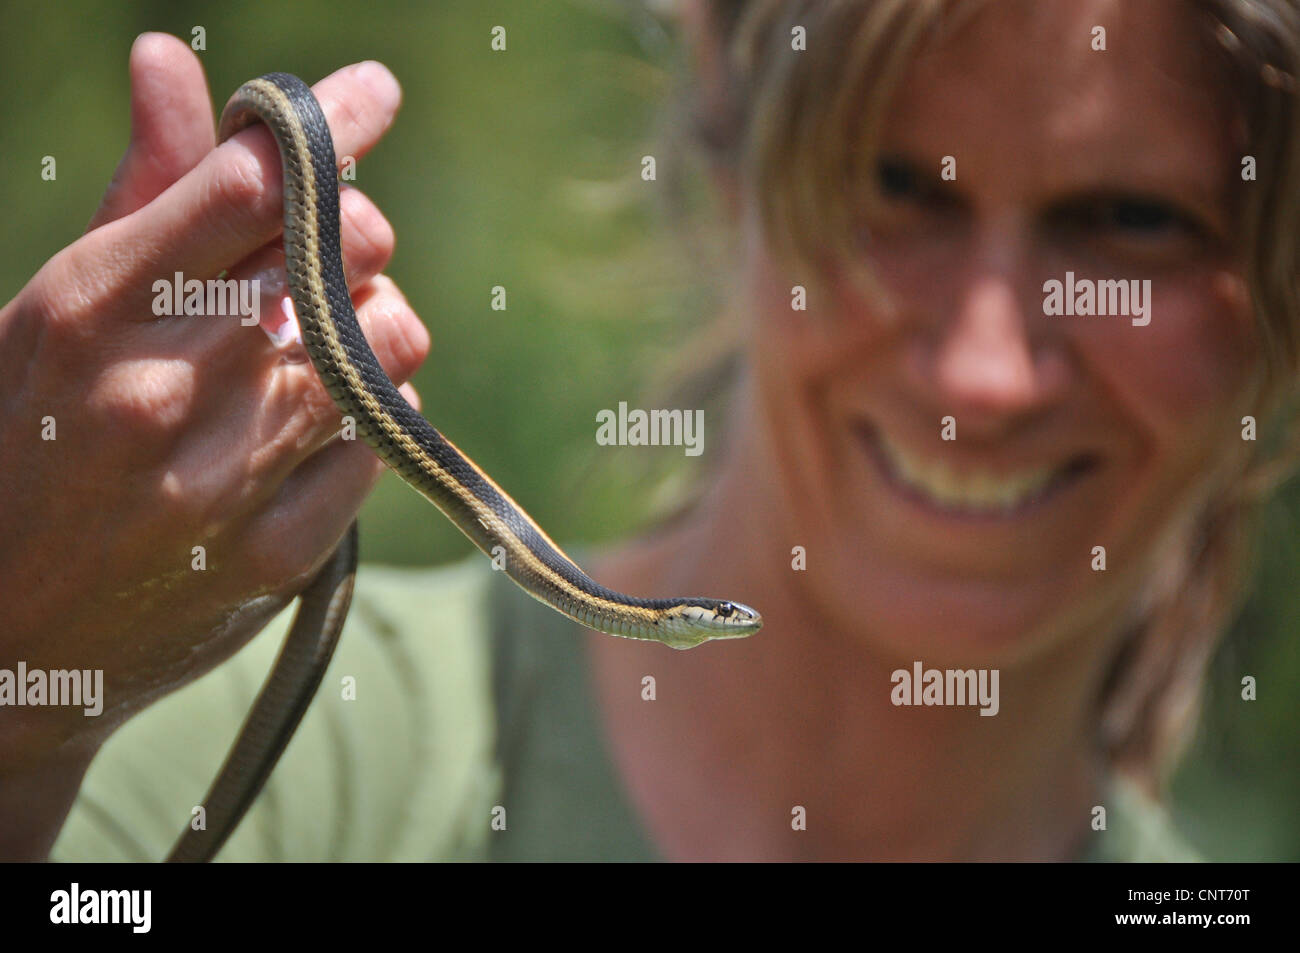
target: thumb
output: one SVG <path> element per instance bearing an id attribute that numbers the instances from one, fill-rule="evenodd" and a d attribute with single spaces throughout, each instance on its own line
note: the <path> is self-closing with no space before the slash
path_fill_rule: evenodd
<path id="1" fill-rule="evenodd" d="M 87 227 L 87 232 L 129 214 L 151 201 L 189 171 L 215 146 L 214 117 L 201 62 L 182 40 L 164 33 L 145 33 L 137 37 L 130 54 L 131 100 L 131 140 L 98 209 Z"/>

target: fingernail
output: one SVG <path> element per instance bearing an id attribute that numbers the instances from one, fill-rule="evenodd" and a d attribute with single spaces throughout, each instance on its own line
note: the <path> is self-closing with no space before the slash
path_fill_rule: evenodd
<path id="1" fill-rule="evenodd" d="M 265 266 L 250 277 L 259 294 L 260 316 L 258 323 L 280 355 L 282 362 L 295 364 L 306 362 L 307 358 L 293 304 L 287 289 L 287 280 L 283 264 Z"/>
<path id="2" fill-rule="evenodd" d="M 387 108 L 394 109 L 401 103 L 401 88 L 396 78 L 388 68 L 378 61 L 368 60 L 358 64 L 357 77 L 367 85 L 376 98 Z"/>
<path id="3" fill-rule="evenodd" d="M 279 300 L 279 309 L 261 322 L 262 329 L 270 339 L 279 355 L 282 363 L 291 364 L 299 364 L 306 363 L 308 359 L 302 340 L 301 333 L 291 298 L 287 294 Z"/>
<path id="4" fill-rule="evenodd" d="M 421 401 L 419 395 L 411 381 L 399 386 L 399 391 L 411 406 L 418 411 L 421 409 Z"/>

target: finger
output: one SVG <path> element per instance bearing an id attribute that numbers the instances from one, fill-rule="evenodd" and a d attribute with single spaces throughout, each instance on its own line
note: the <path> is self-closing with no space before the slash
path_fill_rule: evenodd
<path id="1" fill-rule="evenodd" d="M 223 302 L 224 312 L 199 321 L 195 316 L 172 328 L 156 325 L 149 327 L 149 341 L 156 347 L 174 337 L 184 352 L 199 363 L 219 362 L 230 376 L 246 373 L 256 364 L 268 367 L 284 358 L 299 363 L 307 360 L 288 297 L 289 293 L 282 244 L 277 240 L 254 253 L 229 271 L 226 278 L 238 283 L 238 309 L 231 310 L 228 302 Z M 345 188 L 340 195 L 345 280 L 350 290 L 357 291 L 380 272 L 391 258 L 395 237 L 390 224 L 364 194 L 353 188 Z M 243 332 L 257 324 L 276 346 L 268 350 L 262 341 L 251 341 Z M 137 344 L 129 336 L 119 335 L 128 349 Z"/>
<path id="2" fill-rule="evenodd" d="M 430 348 L 430 335 L 394 282 L 382 274 L 363 285 L 353 296 L 355 310 L 364 335 L 381 367 L 391 380 L 400 385 L 408 381 L 427 356 Z M 262 445 L 275 441 L 313 451 L 331 438 L 339 429 L 339 412 L 320 381 L 314 367 L 307 363 L 277 365 L 273 370 L 273 379 L 259 413 L 268 424 L 280 428 L 276 434 L 264 434 L 260 441 Z M 288 458 L 288 467 L 296 466 L 307 453 L 303 453 L 296 459 Z"/>
<path id="3" fill-rule="evenodd" d="M 418 411 L 422 409 L 422 401 L 416 388 L 413 382 L 408 381 L 399 387 L 400 392 L 411 406 Z"/>
<path id="4" fill-rule="evenodd" d="M 211 277 L 270 241 L 281 231 L 282 199 L 278 152 L 269 133 L 258 125 L 234 136 L 229 144 L 208 153 L 198 166 L 155 200 L 134 213 L 97 229 L 49 261 L 43 278 L 62 291 L 67 300 L 79 303 L 76 316 L 88 319 L 102 313 L 121 315 L 125 296 L 126 310 L 150 319 L 153 281 L 182 273 L 186 279 Z M 315 87 L 334 134 L 337 154 L 359 156 L 367 152 L 390 125 L 400 102 L 400 86 L 381 64 L 367 62 L 340 70 Z"/>
<path id="5" fill-rule="evenodd" d="M 334 440 L 301 463 L 280 486 L 277 492 L 249 523 L 244 532 L 249 538 L 274 540 L 278 550 L 287 541 L 292 548 L 287 554 L 288 564 L 261 566 L 272 584 L 301 580 L 315 572 L 357 514 L 362 503 L 386 467 L 368 446 L 358 441 Z M 400 389 L 402 394 L 417 410 L 421 403 L 415 387 L 407 382 Z M 304 560 L 302 554 L 316 557 Z"/>
<path id="6" fill-rule="evenodd" d="M 214 120 L 207 84 L 200 62 L 188 45 L 175 37 L 161 33 L 143 33 L 133 43 L 129 63 L 131 82 L 131 140 L 97 211 L 87 227 L 88 231 L 128 214 L 147 204 L 196 166 L 215 145 Z"/>
<path id="7" fill-rule="evenodd" d="M 208 513 L 195 520 L 203 525 L 242 520 L 241 516 L 261 506 L 302 462 L 339 435 L 340 415 L 311 364 L 271 364 L 260 369 L 240 366 L 239 344 L 195 362 L 203 371 L 197 394 L 189 406 L 191 424 L 176 436 L 176 445 L 167 458 L 168 472 L 184 482 L 186 498 L 207 501 Z M 359 321 L 385 371 L 396 382 L 403 382 L 415 371 L 428 353 L 429 335 L 394 284 L 383 276 L 370 281 L 355 295 Z M 263 335 L 255 330 L 247 347 L 267 348 Z"/>
<path id="8" fill-rule="evenodd" d="M 265 586 L 290 589 L 300 588 L 319 568 L 345 532 L 385 468 L 367 445 L 358 441 L 334 441 L 301 463 L 278 488 L 267 504 L 247 522 L 242 533 L 254 555 L 250 569 Z"/>
<path id="9" fill-rule="evenodd" d="M 259 379 L 267 382 L 249 398 L 267 427 L 282 427 L 305 408 L 316 435 L 313 439 L 295 435 L 295 440 L 312 440 L 318 446 L 328 435 L 329 428 L 337 425 L 337 410 L 309 361 L 287 295 L 278 299 L 264 292 L 260 320 L 263 331 L 277 343 L 269 349 L 260 335 L 250 338 L 246 326 L 221 338 L 209 335 L 199 340 L 196 360 L 208 369 L 210 377 L 224 383 L 212 392 L 214 400 L 229 401 L 229 380 Z M 426 359 L 431 345 L 430 333 L 394 282 L 382 273 L 357 286 L 349 295 L 364 337 L 383 370 L 396 383 L 405 382 Z M 272 439 L 266 433 L 259 440 Z"/>
<path id="10" fill-rule="evenodd" d="M 399 383 L 407 381 L 427 358 L 431 345 L 430 333 L 395 282 L 386 275 L 381 274 L 370 280 L 352 296 L 363 332 L 381 366 L 393 381 Z"/>
<path id="11" fill-rule="evenodd" d="M 375 205 L 364 194 L 353 188 L 345 188 L 340 194 L 341 222 L 341 238 L 345 277 L 349 289 L 356 290 L 381 272 L 391 259 L 395 241 L 394 230 Z M 230 276 L 243 280 L 253 280 L 257 282 L 261 327 L 278 342 L 286 316 L 280 305 L 288 292 L 284 253 L 281 242 L 277 241 L 260 249 L 230 270 Z M 234 334 L 235 322 L 224 326 Z"/>

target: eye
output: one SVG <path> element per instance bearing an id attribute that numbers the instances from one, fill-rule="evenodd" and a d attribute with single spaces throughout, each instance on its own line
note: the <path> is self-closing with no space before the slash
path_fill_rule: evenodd
<path id="1" fill-rule="evenodd" d="M 1181 223 L 1176 209 L 1157 201 L 1135 200 L 1122 200 L 1113 203 L 1106 210 L 1108 214 L 1108 222 L 1114 227 L 1139 231 L 1158 231 Z"/>
<path id="2" fill-rule="evenodd" d="M 915 166 L 905 160 L 895 157 L 882 157 L 877 166 L 877 185 L 882 195 L 889 199 L 896 200 L 916 195 L 920 190 L 918 173 Z"/>
<path id="3" fill-rule="evenodd" d="M 952 183 L 942 181 L 937 167 L 931 169 L 907 158 L 885 155 L 877 161 L 875 186 L 879 197 L 889 204 L 907 204 L 937 212 L 950 212 L 960 208 L 961 201 L 952 188 Z"/>
<path id="4" fill-rule="evenodd" d="M 864 246 L 890 239 L 927 241 L 932 238 L 946 239 L 960 232 L 966 220 L 968 210 L 966 201 L 953 182 L 942 180 L 939 165 L 921 161 L 912 156 L 886 152 L 877 157 L 861 190 L 855 189 L 855 228 L 858 239 Z"/>
<path id="5" fill-rule="evenodd" d="M 1057 229 L 1073 234 L 1084 234 L 1123 241 L 1148 243 L 1201 237 L 1207 232 L 1196 217 L 1182 210 L 1174 203 L 1152 196 L 1118 194 L 1083 197 L 1065 204 L 1051 213 L 1050 220 Z"/>
<path id="6" fill-rule="evenodd" d="M 730 617 L 734 611 L 734 606 L 728 602 L 722 602 L 716 607 L 715 612 L 719 617 L 725 619 Z"/>

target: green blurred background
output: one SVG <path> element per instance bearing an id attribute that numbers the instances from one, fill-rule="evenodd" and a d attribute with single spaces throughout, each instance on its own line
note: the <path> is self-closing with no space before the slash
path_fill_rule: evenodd
<path id="1" fill-rule="evenodd" d="M 436 3 L 97 3 L 3 6 L 0 150 L 0 200 L 9 226 L 0 232 L 0 300 L 8 300 L 48 257 L 80 235 L 126 144 L 129 127 L 128 50 L 139 32 L 158 29 L 189 39 L 196 24 L 206 30 L 206 50 L 200 53 L 218 108 L 241 81 L 274 69 L 294 72 L 311 82 L 348 63 L 373 57 L 387 64 L 404 86 L 404 107 L 388 136 L 359 164 L 356 185 L 372 197 L 397 230 L 397 250 L 389 270 L 433 333 L 434 353 L 416 379 L 429 417 L 521 501 L 559 541 L 602 542 L 632 533 L 646 520 L 645 473 L 683 464 L 680 448 L 631 448 L 597 454 L 594 411 L 642 396 L 684 335 L 709 316 L 720 287 L 701 282 L 691 246 L 665 220 L 654 185 L 639 180 L 639 157 L 655 152 L 665 173 L 658 133 L 680 51 L 667 35 L 621 0 L 442 0 Z M 1215 660 L 1206 718 L 1174 788 L 1177 822 L 1185 834 L 1212 859 L 1300 859 L 1300 644 L 1294 634 L 1300 613 L 1296 540 L 1300 495 L 1290 492 L 1271 515 L 1258 593 Z M 364 560 L 411 564 L 436 563 L 467 554 L 471 547 L 431 506 L 387 475 L 362 513 Z M 1259 701 L 1242 702 L 1238 694 L 1242 674 L 1258 677 Z M 489 50 L 490 29 L 507 27 L 507 53 Z M 41 157 L 56 156 L 58 180 L 40 180 Z M 490 309 L 490 288 L 507 287 L 508 310 Z"/>

